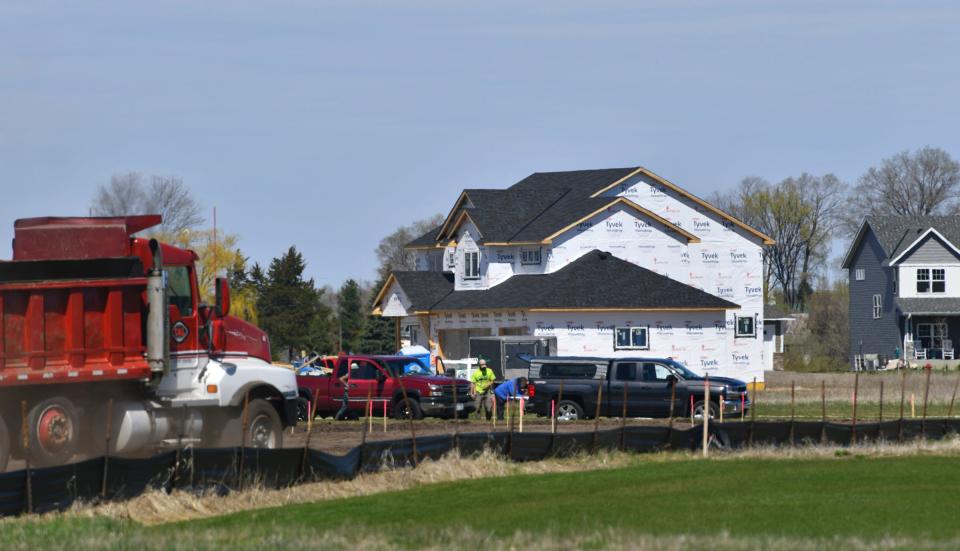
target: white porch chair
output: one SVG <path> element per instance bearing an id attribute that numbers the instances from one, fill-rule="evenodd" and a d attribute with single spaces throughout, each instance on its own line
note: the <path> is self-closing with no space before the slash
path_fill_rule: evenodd
<path id="1" fill-rule="evenodd" d="M 923 346 L 921 341 L 917 340 L 913 341 L 914 355 L 914 359 L 919 360 L 927 360 L 927 350 Z"/>
<path id="2" fill-rule="evenodd" d="M 943 342 L 942 355 L 942 359 L 947 360 L 951 360 L 955 359 L 955 355 L 953 346 L 951 340 L 946 340 L 946 338 Z"/>

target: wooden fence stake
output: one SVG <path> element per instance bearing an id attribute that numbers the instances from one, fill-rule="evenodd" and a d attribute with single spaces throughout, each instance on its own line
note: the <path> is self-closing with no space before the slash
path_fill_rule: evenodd
<path id="1" fill-rule="evenodd" d="M 755 423 L 755 416 L 758 402 L 757 381 L 755 376 L 753 382 L 753 395 L 751 411 L 751 416 L 750 425 L 748 433 L 748 448 L 752 448 L 753 444 L 754 427 Z"/>
<path id="2" fill-rule="evenodd" d="M 899 416 L 898 427 L 898 443 L 902 443 L 903 429 L 904 410 L 905 392 L 905 387 L 906 371 L 903 370 L 901 378 L 901 395 Z"/>
<path id="3" fill-rule="evenodd" d="M 382 410 L 383 414 L 383 431 L 385 434 L 388 430 L 388 402 L 390 401 L 385 399 L 383 402 L 383 406 Z"/>
<path id="4" fill-rule="evenodd" d="M 703 457 L 708 457 L 709 437 L 709 426 L 710 392 L 709 375 L 705 375 L 704 382 L 704 404 L 702 414 L 703 423 L 702 446 L 702 453 Z"/>
<path id="5" fill-rule="evenodd" d="M 367 401 L 365 410 L 367 419 L 367 432 L 372 432 L 373 414 L 372 389 L 372 387 L 368 389 Z"/>
<path id="6" fill-rule="evenodd" d="M 26 400 L 21 400 L 21 430 L 24 453 L 26 477 L 26 514 L 32 514 L 33 510 L 32 477 L 30 462 L 30 431 L 27 404 Z"/>
<path id="7" fill-rule="evenodd" d="M 949 405 L 947 417 L 952 418 L 954 406 L 958 390 L 958 387 L 960 387 L 960 375 L 959 373 L 954 387 L 951 400 Z"/>
<path id="8" fill-rule="evenodd" d="M 247 438 L 248 426 L 249 420 L 248 416 L 249 394 L 249 390 L 245 392 L 242 415 L 241 440 L 239 449 L 238 470 L 238 486 L 241 490 L 243 487 L 243 476 L 245 452 L 245 446 Z"/>
<path id="9" fill-rule="evenodd" d="M 598 431 L 599 425 L 603 391 L 603 385 L 598 385 L 597 402 L 595 409 L 594 426 L 593 436 L 591 450 L 595 452 L 597 443 Z"/>
<path id="10" fill-rule="evenodd" d="M 913 420 L 916 416 L 915 407 L 915 392 L 911 392 L 911 417 Z"/>
<path id="11" fill-rule="evenodd" d="M 880 385 L 880 394 L 879 417 L 879 422 L 882 423 L 883 421 L 883 412 L 884 390 L 884 382 L 881 378 Z"/>
<path id="12" fill-rule="evenodd" d="M 789 437 L 790 445 L 793 446 L 795 438 L 794 439 L 795 433 L 795 381 L 791 381 L 791 416 L 789 428 Z"/>
<path id="13" fill-rule="evenodd" d="M 690 420 L 691 426 L 695 426 L 694 405 L 694 397 L 691 393 L 690 400 L 690 404 L 689 408 L 690 414 Z"/>
<path id="14" fill-rule="evenodd" d="M 514 428 L 514 414 L 513 416 L 511 410 L 514 401 L 511 395 L 505 402 L 505 414 L 509 419 L 508 444 L 507 455 L 508 459 L 512 459 L 513 436 Z"/>
<path id="15" fill-rule="evenodd" d="M 402 373 L 399 374 L 393 373 L 400 387 L 404 402 L 407 406 L 409 425 L 411 436 L 411 441 L 413 460 L 415 467 L 419 465 L 416 443 L 416 437 L 414 425 L 414 421 L 408 398 L 408 395 L 402 380 Z"/>
<path id="16" fill-rule="evenodd" d="M 625 445 L 625 430 L 627 411 L 628 387 L 629 381 L 625 380 L 623 383 L 622 404 L 621 419 L 620 452 L 624 451 Z"/>
<path id="17" fill-rule="evenodd" d="M 924 399 L 922 409 L 922 415 L 921 428 L 922 438 L 926 438 L 926 423 L 928 408 L 928 403 L 930 380 L 932 369 L 927 369 L 926 372 L 925 384 Z"/>
<path id="18" fill-rule="evenodd" d="M 301 460 L 300 471 L 300 479 L 302 480 L 305 474 L 310 445 L 310 441 L 312 433 L 312 421 L 314 412 L 313 407 L 313 402 L 308 402 L 307 407 L 307 414 L 308 418 L 307 425 L 307 432 Z M 316 392 L 314 394 L 316 397 Z"/>
<path id="19" fill-rule="evenodd" d="M 852 421 L 851 444 L 856 446 L 856 436 L 857 414 L 858 390 L 859 372 L 855 372 L 855 382 L 852 400 Z"/>
<path id="20" fill-rule="evenodd" d="M 101 488 L 101 498 L 106 498 L 107 485 L 108 479 L 108 468 L 110 453 L 110 446 L 112 430 L 113 402 L 113 398 L 109 398 L 107 406 L 107 413 L 105 437 L 105 444 L 104 465 Z"/>
<path id="21" fill-rule="evenodd" d="M 827 440 L 826 433 L 826 412 L 825 389 L 825 381 L 821 379 L 821 407 L 822 411 L 821 422 L 821 444 L 825 444 Z"/>

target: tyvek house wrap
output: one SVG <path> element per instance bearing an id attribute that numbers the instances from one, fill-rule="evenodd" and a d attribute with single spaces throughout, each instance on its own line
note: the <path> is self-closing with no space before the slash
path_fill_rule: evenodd
<path id="1" fill-rule="evenodd" d="M 455 262 L 456 289 L 483 289 L 493 287 L 514 276 L 555 272 L 593 249 L 608 251 L 615 256 L 740 305 L 741 309 L 728 311 L 638 312 L 446 312 L 430 315 L 429 336 L 435 346 L 441 329 L 489 328 L 494 335 L 502 327 L 523 327 L 532 335 L 556 335 L 559 355 L 672 356 L 700 373 L 763 380 L 762 315 L 762 285 L 763 263 L 761 239 L 694 201 L 645 176 L 640 174 L 601 194 L 612 200 L 623 197 L 694 235 L 700 242 L 690 242 L 679 231 L 620 202 L 554 237 L 550 244 L 542 246 L 542 263 L 531 265 L 520 264 L 520 247 L 483 247 L 483 236 L 468 219 L 458 230 L 456 250 L 448 249 L 445 255 L 460 259 L 465 249 L 481 251 L 481 278 L 465 281 L 461 262 Z M 613 331 L 615 327 L 648 325 L 650 350 L 615 350 Z M 734 331 L 736 315 L 755 318 L 755 337 L 735 337 Z"/>

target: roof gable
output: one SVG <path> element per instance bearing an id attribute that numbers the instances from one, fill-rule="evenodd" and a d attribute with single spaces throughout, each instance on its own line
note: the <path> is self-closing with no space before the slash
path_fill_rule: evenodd
<path id="1" fill-rule="evenodd" d="M 960 262 L 960 250 L 934 228 L 929 228 L 915 240 L 902 249 L 900 253 L 890 261 L 891 265 L 899 264 L 912 259 L 923 262 Z"/>

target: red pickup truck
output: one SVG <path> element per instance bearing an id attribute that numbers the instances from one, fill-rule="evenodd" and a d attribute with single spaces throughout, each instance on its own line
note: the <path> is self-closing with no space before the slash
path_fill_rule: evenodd
<path id="1" fill-rule="evenodd" d="M 349 407 L 354 415 L 363 415 L 369 394 L 375 414 L 380 416 L 385 404 L 390 413 L 394 418 L 453 417 L 455 413 L 464 417 L 474 411 L 475 407 L 469 393 L 470 385 L 468 381 L 438 375 L 416 358 L 401 356 L 377 356 L 343 355 L 319 359 L 309 366 L 298 370 L 297 383 L 299 389 L 301 418 L 305 420 L 307 403 L 315 403 L 315 415 L 332 416 L 341 408 L 344 388 L 339 378 L 349 371 Z M 407 398 L 404 402 L 404 390 Z"/>

